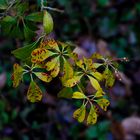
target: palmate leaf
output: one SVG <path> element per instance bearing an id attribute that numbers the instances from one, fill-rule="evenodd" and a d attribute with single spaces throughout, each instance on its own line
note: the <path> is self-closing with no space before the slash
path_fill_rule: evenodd
<path id="1" fill-rule="evenodd" d="M 52 79 L 51 75 L 48 74 L 43 72 L 34 72 L 35 75 L 41 80 L 45 82 L 50 82 Z"/>
<path id="2" fill-rule="evenodd" d="M 90 109 L 90 111 L 87 118 L 87 125 L 91 125 L 96 123 L 97 121 L 97 116 L 96 109 L 95 111 L 93 104 Z"/>
<path id="3" fill-rule="evenodd" d="M 38 86 L 34 81 L 31 81 L 27 94 L 27 98 L 29 101 L 35 103 L 33 102 L 37 102 L 41 100 L 42 98 L 42 92 L 40 88 Z"/>
<path id="4" fill-rule="evenodd" d="M 99 99 L 96 101 L 97 103 L 101 108 L 102 109 L 105 111 L 107 111 L 107 107 L 108 107 L 110 103 L 107 99 L 103 98 L 102 98 L 100 99 Z"/>
<path id="5" fill-rule="evenodd" d="M 73 118 L 74 118 L 79 122 L 83 122 L 85 118 L 86 112 L 86 110 L 85 105 L 83 105 L 73 113 Z"/>
<path id="6" fill-rule="evenodd" d="M 14 70 L 12 76 L 13 83 L 13 87 L 15 87 L 16 88 L 19 84 L 22 79 L 23 69 L 20 65 L 16 63 L 15 65 L 14 63 L 13 70 Z"/>
<path id="7" fill-rule="evenodd" d="M 87 98 L 83 93 L 79 92 L 74 92 L 72 96 L 72 98 L 77 99 L 86 99 Z"/>
<path id="8" fill-rule="evenodd" d="M 92 86 L 98 91 L 99 89 L 99 91 L 102 90 L 102 89 L 99 83 L 96 79 L 91 76 L 88 76 L 89 79 Z"/>
<path id="9" fill-rule="evenodd" d="M 60 51 L 59 46 L 58 48 L 58 43 L 53 39 L 48 39 L 47 42 L 47 46 L 51 49 L 55 50 Z"/>

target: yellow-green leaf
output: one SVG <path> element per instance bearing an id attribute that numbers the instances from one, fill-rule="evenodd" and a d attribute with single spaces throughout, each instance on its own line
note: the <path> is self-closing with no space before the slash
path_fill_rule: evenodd
<path id="1" fill-rule="evenodd" d="M 103 78 L 102 74 L 98 72 L 91 72 L 90 74 L 98 80 L 101 81 Z"/>
<path id="2" fill-rule="evenodd" d="M 76 62 L 76 65 L 80 68 L 84 70 L 85 70 L 83 62 L 83 60 L 80 60 Z"/>
<path id="3" fill-rule="evenodd" d="M 108 106 L 109 106 L 110 103 L 107 99 L 103 98 L 101 99 L 99 99 L 96 101 L 97 103 L 101 108 L 102 109 L 105 111 L 106 111 Z"/>
<path id="4" fill-rule="evenodd" d="M 54 68 L 50 73 L 50 74 L 53 78 L 57 76 L 59 74 L 60 70 L 60 62 L 57 62 Z"/>
<path id="5" fill-rule="evenodd" d="M 53 55 L 53 53 L 49 51 L 44 48 L 38 48 L 34 50 L 33 50 L 31 54 L 32 58 L 32 62 L 35 63 L 39 63 L 43 61 L 49 57 Z"/>
<path id="6" fill-rule="evenodd" d="M 98 63 L 93 63 L 93 67 L 97 69 L 99 67 L 103 65 L 104 64 Z"/>
<path id="7" fill-rule="evenodd" d="M 73 69 L 69 62 L 65 59 L 64 60 L 63 73 L 63 75 L 61 79 L 62 83 L 64 84 L 67 79 L 68 81 L 68 79 L 72 78 L 74 73 L 73 74 Z"/>
<path id="8" fill-rule="evenodd" d="M 112 87 L 113 86 L 115 82 L 115 78 L 112 72 L 107 68 L 106 68 L 103 74 L 104 78 L 106 79 L 105 86 L 108 87 Z"/>
<path id="9" fill-rule="evenodd" d="M 48 61 L 45 65 L 46 69 L 49 71 L 53 69 L 54 69 L 55 65 L 60 62 L 57 60 L 59 60 L 59 56 L 57 57 L 55 57 Z"/>
<path id="10" fill-rule="evenodd" d="M 81 80 L 82 75 L 78 76 L 74 76 L 71 78 L 67 80 L 62 84 L 67 87 L 72 87 L 76 85 L 78 82 L 79 84 L 80 78 Z"/>
<path id="11" fill-rule="evenodd" d="M 45 82 L 50 82 L 52 79 L 51 75 L 48 74 L 43 72 L 34 72 L 35 75 L 41 80 Z"/>
<path id="12" fill-rule="evenodd" d="M 83 105 L 73 113 L 73 118 L 77 119 L 79 123 L 80 122 L 83 122 L 85 118 L 86 113 L 86 109 L 84 105 Z"/>
<path id="13" fill-rule="evenodd" d="M 77 99 L 83 99 L 87 98 L 83 93 L 79 92 L 74 92 L 72 96 L 72 98 Z"/>
<path id="14" fill-rule="evenodd" d="M 87 125 L 91 125 L 96 123 L 97 121 L 97 114 L 95 110 L 93 104 L 90 109 L 90 111 L 87 118 Z"/>
<path id="15" fill-rule="evenodd" d="M 53 39 L 48 39 L 47 41 L 47 45 L 52 49 L 59 51 L 59 48 L 57 42 Z"/>
<path id="16" fill-rule="evenodd" d="M 43 21 L 43 25 L 45 33 L 48 34 L 52 32 L 54 24 L 53 22 L 53 18 L 52 18 L 51 14 L 46 11 L 44 11 Z"/>
<path id="17" fill-rule="evenodd" d="M 102 88 L 101 88 L 99 83 L 96 79 L 91 76 L 88 76 L 89 79 L 92 86 L 97 90 L 102 90 Z"/>
<path id="18" fill-rule="evenodd" d="M 42 92 L 40 88 L 38 86 L 34 81 L 31 81 L 27 94 L 27 99 L 31 102 L 37 102 L 41 100 L 42 98 Z"/>
<path id="19" fill-rule="evenodd" d="M 13 70 L 12 78 L 13 82 L 13 87 L 15 87 L 16 88 L 19 84 L 22 78 L 23 69 L 20 65 L 16 63 L 15 65 L 14 63 Z"/>
<path id="20" fill-rule="evenodd" d="M 101 97 L 106 93 L 102 91 L 104 90 L 100 89 L 102 90 L 99 90 L 96 92 L 94 97 L 98 97 L 97 98 Z"/>

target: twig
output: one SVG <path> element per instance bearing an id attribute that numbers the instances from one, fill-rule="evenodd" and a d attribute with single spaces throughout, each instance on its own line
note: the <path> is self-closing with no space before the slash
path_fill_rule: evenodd
<path id="1" fill-rule="evenodd" d="M 64 13 L 64 10 L 59 9 L 46 6 L 44 6 L 44 0 L 41 0 L 41 11 L 43 11 L 45 9 L 54 11 L 62 13 Z"/>

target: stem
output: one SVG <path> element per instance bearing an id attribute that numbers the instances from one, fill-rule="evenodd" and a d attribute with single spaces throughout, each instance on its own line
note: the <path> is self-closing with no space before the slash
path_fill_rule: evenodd
<path id="1" fill-rule="evenodd" d="M 43 11 L 45 9 L 54 11 L 62 13 L 64 13 L 64 10 L 61 10 L 59 9 L 46 6 L 44 6 L 44 0 L 41 0 L 41 11 Z"/>

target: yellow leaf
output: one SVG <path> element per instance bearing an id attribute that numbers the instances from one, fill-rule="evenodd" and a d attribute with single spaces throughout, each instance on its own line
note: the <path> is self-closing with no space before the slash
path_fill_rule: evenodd
<path id="1" fill-rule="evenodd" d="M 103 98 L 102 99 L 98 99 L 97 102 L 97 103 L 101 108 L 102 109 L 105 111 L 106 111 L 108 106 L 109 106 L 110 103 L 107 99 Z"/>
<path id="2" fill-rule="evenodd" d="M 102 87 L 101 89 L 100 85 L 96 79 L 90 76 L 88 76 L 88 77 L 90 81 L 92 86 L 97 90 L 102 90 Z"/>
<path id="3" fill-rule="evenodd" d="M 106 80 L 105 86 L 108 87 L 112 87 L 114 85 L 115 81 L 115 79 L 113 73 L 107 68 L 106 68 L 103 74 L 103 75 Z"/>
<path id="4" fill-rule="evenodd" d="M 45 82 L 50 82 L 52 79 L 51 75 L 48 74 L 43 72 L 34 72 L 35 75 L 41 80 Z"/>
<path id="5" fill-rule="evenodd" d="M 98 53 L 94 53 L 91 57 L 93 59 L 102 59 L 104 57 Z"/>
<path id="6" fill-rule="evenodd" d="M 49 71 L 53 69 L 54 69 L 55 65 L 60 62 L 57 60 L 59 60 L 59 56 L 54 58 L 53 58 L 45 64 L 46 69 Z"/>
<path id="7" fill-rule="evenodd" d="M 80 68 L 84 70 L 85 70 L 83 60 L 80 60 L 76 62 L 76 65 Z"/>
<path id="8" fill-rule="evenodd" d="M 86 113 L 86 109 L 84 105 L 83 105 L 73 113 L 73 118 L 77 119 L 79 123 L 80 122 L 83 122 L 85 118 Z"/>
<path id="9" fill-rule="evenodd" d="M 101 90 L 98 90 L 95 94 L 94 98 L 95 97 L 98 97 L 96 98 L 101 97 L 106 93 Z"/>
<path id="10" fill-rule="evenodd" d="M 97 68 L 103 65 L 104 64 L 97 63 L 93 63 L 93 67 L 96 68 Z"/>
<path id="11" fill-rule="evenodd" d="M 66 80 L 70 79 L 71 77 L 72 79 L 74 72 L 73 74 L 73 69 L 69 62 L 65 59 L 64 60 L 63 72 L 63 76 L 61 78 L 62 83 L 64 84 Z"/>
<path id="12" fill-rule="evenodd" d="M 98 72 L 91 72 L 90 74 L 98 80 L 101 81 L 103 78 L 102 74 Z"/>
<path id="13" fill-rule="evenodd" d="M 59 51 L 59 48 L 57 42 L 53 39 L 48 39 L 47 41 L 47 45 L 52 49 Z"/>
<path id="14" fill-rule="evenodd" d="M 37 102 L 41 100 L 42 98 L 42 91 L 41 90 L 34 81 L 31 81 L 27 94 L 27 99 L 31 102 Z"/>
<path id="15" fill-rule="evenodd" d="M 13 82 L 13 87 L 15 87 L 16 88 L 19 84 L 22 78 L 23 69 L 20 65 L 16 63 L 15 65 L 14 63 L 13 70 L 12 78 Z"/>
<path id="16" fill-rule="evenodd" d="M 91 125 L 96 123 L 97 121 L 97 114 L 93 106 L 91 106 L 90 111 L 87 118 L 87 125 Z"/>
<path id="17" fill-rule="evenodd" d="M 57 76 L 59 74 L 60 70 L 60 64 L 61 63 L 57 62 L 54 68 L 51 72 L 52 73 L 50 73 L 53 78 Z"/>
<path id="18" fill-rule="evenodd" d="M 82 75 L 78 76 L 74 76 L 71 78 L 67 80 L 62 84 L 67 87 L 72 87 L 76 85 L 78 82 L 79 84 L 80 78 L 81 80 Z"/>
<path id="19" fill-rule="evenodd" d="M 87 98 L 83 93 L 79 92 L 74 92 L 72 96 L 72 98 L 77 99 L 83 99 Z"/>
<path id="20" fill-rule="evenodd" d="M 44 48 L 38 48 L 32 51 L 34 52 L 31 53 L 32 59 L 30 60 L 34 63 L 39 63 L 45 60 L 49 57 L 53 55 L 53 53 L 49 51 Z"/>

